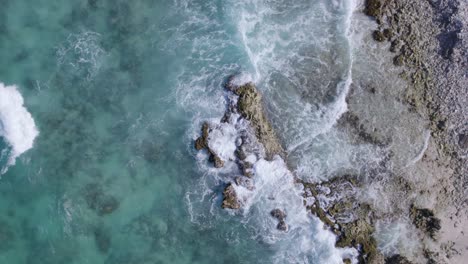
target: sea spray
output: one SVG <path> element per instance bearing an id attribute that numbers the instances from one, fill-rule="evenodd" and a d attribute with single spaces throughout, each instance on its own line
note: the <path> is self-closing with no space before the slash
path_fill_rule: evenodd
<path id="1" fill-rule="evenodd" d="M 3 174 L 7 171 L 8 167 L 14 165 L 17 158 L 25 152 L 32 148 L 35 140 L 39 133 L 37 129 L 33 118 L 24 105 L 24 100 L 16 86 L 6 86 L 2 83 L 0 83 L 0 136 L 10 145 L 11 151 L 6 166 L 1 169 L 0 174 Z"/>

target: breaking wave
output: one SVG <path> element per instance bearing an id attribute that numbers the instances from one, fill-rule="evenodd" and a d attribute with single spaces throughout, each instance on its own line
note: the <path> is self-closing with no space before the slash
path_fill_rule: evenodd
<path id="1" fill-rule="evenodd" d="M 14 165 L 17 158 L 25 152 L 32 148 L 35 140 L 39 133 L 37 129 L 33 118 L 24 105 L 24 100 L 16 86 L 6 86 L 2 83 L 0 83 L 0 135 L 11 148 L 10 152 L 7 158 L 7 163 L 5 167 L 1 168 L 0 174 L 3 174 L 7 171 L 8 167 Z M 2 157 L 4 153 L 7 150 L 2 150 Z"/>

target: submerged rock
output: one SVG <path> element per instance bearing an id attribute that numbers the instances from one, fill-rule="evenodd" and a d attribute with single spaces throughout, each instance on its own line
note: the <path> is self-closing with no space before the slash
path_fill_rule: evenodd
<path id="1" fill-rule="evenodd" d="M 111 243 L 110 233 L 103 227 L 97 227 L 93 232 L 97 248 L 101 253 L 106 254 L 108 251 L 110 247 Z"/>
<path id="2" fill-rule="evenodd" d="M 0 220 L 0 252 L 3 252 L 8 250 L 13 246 L 15 239 L 15 234 L 11 225 L 6 222 L 2 220 Z"/>
<path id="3" fill-rule="evenodd" d="M 89 184 L 85 186 L 84 197 L 89 208 L 97 212 L 99 216 L 110 214 L 114 212 L 119 206 L 119 201 L 113 196 L 105 194 L 101 187 L 96 184 Z"/>
<path id="4" fill-rule="evenodd" d="M 222 208 L 234 209 L 238 209 L 240 208 L 240 204 L 238 200 L 237 195 L 233 186 L 231 183 L 229 183 L 223 192 L 223 197 L 224 195 L 222 206 Z"/>

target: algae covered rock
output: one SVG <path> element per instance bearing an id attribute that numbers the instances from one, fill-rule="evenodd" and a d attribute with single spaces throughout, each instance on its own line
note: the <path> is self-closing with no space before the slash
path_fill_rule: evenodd
<path id="1" fill-rule="evenodd" d="M 216 154 L 212 152 L 210 152 L 211 154 L 209 159 L 212 163 L 213 162 L 215 168 L 222 168 L 224 165 L 224 161 Z"/>
<path id="2" fill-rule="evenodd" d="M 374 238 L 373 240 L 372 233 L 374 232 L 374 228 L 368 223 L 365 220 L 359 219 L 353 222 L 345 224 L 342 224 L 342 234 L 337 241 L 336 245 L 340 247 L 356 246 L 361 245 L 364 253 L 370 253 L 374 253 L 376 250 L 376 242 Z"/>
<path id="3" fill-rule="evenodd" d="M 233 186 L 231 183 L 229 183 L 223 192 L 223 199 L 222 208 L 234 209 L 238 209 L 240 208 L 240 204 L 238 200 L 237 195 Z"/>
<path id="4" fill-rule="evenodd" d="M 206 121 L 202 126 L 202 135 L 198 138 L 195 141 L 195 142 L 194 146 L 196 150 L 201 151 L 199 150 L 207 149 L 210 155 L 209 157 L 209 161 L 213 163 L 215 167 L 216 168 L 220 168 L 224 166 L 224 162 L 213 150 L 209 148 L 208 143 L 209 130 L 210 130 L 209 124 Z"/>
<path id="5" fill-rule="evenodd" d="M 380 16 L 381 10 L 382 5 L 381 0 L 366 0 L 365 2 L 365 6 L 364 13 L 369 16 L 376 17 Z"/>
<path id="6" fill-rule="evenodd" d="M 237 87 L 232 84 L 227 85 L 229 89 L 239 96 L 237 104 L 237 110 L 245 119 L 249 120 L 257 138 L 265 149 L 267 159 L 272 159 L 274 155 L 284 155 L 284 151 L 269 121 L 266 116 L 263 106 L 262 97 L 258 90 L 255 87 L 253 83 L 248 83 Z"/>
<path id="7" fill-rule="evenodd" d="M 410 210 L 410 215 L 413 221 L 413 223 L 416 227 L 424 232 L 434 239 L 438 231 L 441 229 L 440 220 L 434 216 L 434 214 L 431 210 L 427 209 L 421 209 L 417 208 L 413 205 Z"/>
<path id="8" fill-rule="evenodd" d="M 385 41 L 386 37 L 385 37 L 384 33 L 378 30 L 375 30 L 372 35 L 374 39 L 375 40 L 379 42 L 381 42 Z"/>
<path id="9" fill-rule="evenodd" d="M 202 135 L 198 138 L 197 138 L 195 142 L 195 146 L 196 150 L 201 150 L 207 148 L 208 148 L 208 143 L 209 127 L 208 123 L 205 122 L 202 126 Z"/>

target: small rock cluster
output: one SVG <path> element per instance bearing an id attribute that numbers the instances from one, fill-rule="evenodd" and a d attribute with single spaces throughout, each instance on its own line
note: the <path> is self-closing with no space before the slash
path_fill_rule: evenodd
<path id="1" fill-rule="evenodd" d="M 272 217 L 276 218 L 279 222 L 277 226 L 277 229 L 282 231 L 286 231 L 288 230 L 288 226 L 285 221 L 285 220 L 287 216 L 285 212 L 279 209 L 275 209 L 270 212 L 270 213 Z"/>

